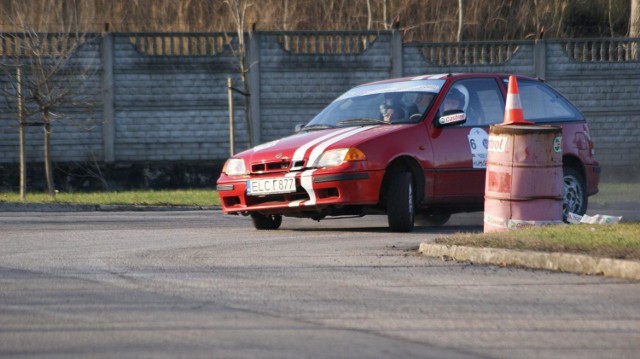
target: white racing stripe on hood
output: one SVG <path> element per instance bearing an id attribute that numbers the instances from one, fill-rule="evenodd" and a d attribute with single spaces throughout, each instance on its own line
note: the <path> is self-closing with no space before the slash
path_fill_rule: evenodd
<path id="1" fill-rule="evenodd" d="M 320 144 L 313 149 L 309 157 L 307 164 L 308 167 L 313 166 L 316 161 L 323 152 L 331 145 L 340 141 L 341 140 L 366 130 L 371 129 L 378 127 L 377 125 L 373 127 L 363 127 L 357 128 L 341 134 L 326 141 Z"/>
<path id="2" fill-rule="evenodd" d="M 294 160 L 299 160 L 303 159 L 304 153 L 312 146 L 322 141 L 324 141 L 312 150 L 307 165 L 311 166 L 324 151 L 329 146 L 343 139 L 373 127 L 361 127 L 354 129 L 348 128 L 346 130 L 341 130 L 328 135 L 323 136 L 299 148 L 294 155 Z M 316 201 L 316 195 L 313 186 L 312 175 L 315 171 L 315 169 L 311 169 L 303 172 L 300 176 L 300 183 L 309 196 L 309 200 L 298 200 L 290 202 L 288 206 L 291 207 L 298 207 L 302 205 L 315 205 Z"/>
<path id="3" fill-rule="evenodd" d="M 309 166 L 313 165 L 320 155 L 331 145 L 343 139 L 351 136 L 363 131 L 372 128 L 370 127 L 361 127 L 349 131 L 327 140 L 313 149 L 309 157 L 308 164 Z M 316 196 L 315 191 L 313 188 L 313 182 L 312 175 L 316 169 L 312 169 L 303 172 L 300 177 L 300 181 L 301 185 L 305 190 L 309 196 L 309 200 L 296 204 L 298 205 L 311 206 L 316 204 Z"/>
<path id="4" fill-rule="evenodd" d="M 351 130 L 350 128 L 344 128 L 317 138 L 305 144 L 296 150 L 293 156 L 292 161 L 294 164 L 299 161 L 303 160 L 306 152 L 309 148 L 315 145 L 332 137 L 337 136 L 343 133 L 347 132 Z M 298 166 L 296 167 L 292 167 L 291 170 L 297 170 L 302 168 L 302 166 Z"/>

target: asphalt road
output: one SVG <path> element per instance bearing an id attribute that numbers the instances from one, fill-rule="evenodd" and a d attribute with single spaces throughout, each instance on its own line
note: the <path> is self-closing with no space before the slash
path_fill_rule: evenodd
<path id="1" fill-rule="evenodd" d="M 411 234 L 389 234 L 383 217 L 321 222 L 285 218 L 281 231 L 255 232 L 247 218 L 222 215 L 219 211 L 183 212 L 0 213 L 0 357 L 99 357 L 309 358 L 632 358 L 640 354 L 640 283 L 618 279 L 447 262 L 415 255 L 417 245 L 444 233 L 482 230 L 478 215 L 459 216 L 442 229 L 419 228 Z"/>

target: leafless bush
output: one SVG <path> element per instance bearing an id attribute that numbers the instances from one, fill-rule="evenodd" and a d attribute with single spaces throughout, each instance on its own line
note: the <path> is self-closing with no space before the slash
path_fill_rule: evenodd
<path id="1" fill-rule="evenodd" d="M 45 171 L 49 195 L 54 198 L 55 191 L 51 153 L 51 136 L 53 123 L 68 116 L 65 112 L 71 107 L 90 109 L 92 99 L 84 84 L 92 69 L 71 61 L 81 46 L 91 39 L 84 31 L 88 25 L 82 21 L 91 9 L 83 8 L 86 4 L 79 0 L 71 0 L 63 2 L 32 0 L 6 2 L 0 12 L 4 18 L 11 21 L 11 32 L 0 32 L 0 71 L 9 85 L 1 90 L 4 97 L 16 99 L 10 102 L 18 104 L 18 126 L 20 130 L 20 165 L 24 169 L 24 126 L 40 126 L 43 130 L 43 140 Z M 21 198 L 24 191 L 24 183 L 21 179 Z"/>
<path id="2" fill-rule="evenodd" d="M 405 41 L 456 41 L 458 28 L 459 1 L 447 0 L 261 0 L 246 12 L 247 26 L 255 26 L 257 30 L 389 30 L 394 21 L 399 18 Z M 462 33 L 462 40 L 495 40 L 536 38 L 543 27 L 547 37 L 557 38 L 570 37 L 611 37 L 628 35 L 630 27 L 630 2 L 636 4 L 639 0 L 595 0 L 583 1 L 561 0 L 464 0 L 464 15 Z M 83 31 L 103 31 L 108 23 L 109 31 L 130 32 L 156 31 L 169 32 L 212 32 L 235 31 L 236 27 L 230 9 L 224 0 L 146 0 L 124 1 L 100 0 L 0 0 L 0 5 L 6 14 L 21 4 L 28 4 L 30 17 L 34 19 L 53 16 L 49 9 L 56 9 L 55 13 L 76 13 L 85 20 L 86 27 Z M 0 30 L 11 31 L 12 21 L 6 17 L 0 17 Z M 49 23 L 35 31 L 54 31 L 56 23 Z"/>

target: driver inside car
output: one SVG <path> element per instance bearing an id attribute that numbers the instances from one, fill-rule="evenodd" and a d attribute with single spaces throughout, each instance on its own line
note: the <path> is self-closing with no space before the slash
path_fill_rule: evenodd
<path id="1" fill-rule="evenodd" d="M 423 114 L 425 110 L 426 111 L 430 104 L 432 99 L 435 94 L 431 93 L 422 92 L 418 94 L 417 94 L 415 99 L 413 103 L 415 104 L 416 113 L 418 113 Z"/>
<path id="2" fill-rule="evenodd" d="M 435 94 L 431 93 L 417 93 L 412 105 L 408 107 L 407 113 L 408 112 L 412 120 L 417 116 L 421 117 L 424 113 L 431 102 Z"/>
<path id="3" fill-rule="evenodd" d="M 464 94 L 459 90 L 453 87 L 446 96 L 442 106 L 442 113 L 453 110 L 464 110 L 465 98 Z"/>
<path id="4" fill-rule="evenodd" d="M 392 123 L 404 119 L 404 110 L 391 99 L 386 99 L 380 106 L 380 111 L 383 122 Z"/>

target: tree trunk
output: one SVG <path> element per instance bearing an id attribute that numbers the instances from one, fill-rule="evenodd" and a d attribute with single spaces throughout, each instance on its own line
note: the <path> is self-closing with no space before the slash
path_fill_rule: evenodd
<path id="1" fill-rule="evenodd" d="M 613 22 L 612 9 L 612 0 L 609 0 L 608 3 L 608 10 L 607 8 L 608 14 L 608 22 L 610 33 L 611 38 L 615 37 Z"/>
<path id="2" fill-rule="evenodd" d="M 22 78 L 21 69 L 19 66 L 16 70 L 18 105 L 19 137 L 19 160 L 20 164 L 19 185 L 20 199 L 22 202 L 26 202 L 26 152 L 25 148 L 26 144 L 25 135 L 25 128 L 23 100 L 22 85 Z"/>
<path id="3" fill-rule="evenodd" d="M 251 91 L 248 80 L 248 71 L 250 71 L 251 64 L 245 65 L 246 59 L 246 45 L 244 39 L 244 34 L 240 31 L 238 35 L 239 39 L 239 59 L 238 59 L 241 78 L 243 85 L 243 90 L 244 94 L 243 98 L 244 102 L 245 121 L 247 130 L 248 138 L 248 144 L 250 148 L 258 144 L 254 144 L 253 137 L 253 130 L 250 106 L 249 96 L 251 95 Z"/>
<path id="4" fill-rule="evenodd" d="M 629 37 L 635 38 L 640 37 L 640 0 L 631 0 L 631 9 L 630 24 Z"/>
<path id="5" fill-rule="evenodd" d="M 372 12 L 370 0 L 368 0 L 366 1 L 367 7 L 367 30 L 370 31 L 372 27 Z"/>
<path id="6" fill-rule="evenodd" d="M 289 22 L 288 18 L 289 6 L 289 0 L 284 0 L 284 4 L 282 23 L 282 28 L 285 32 L 289 30 Z M 289 41 L 289 36 L 285 34 L 284 39 L 284 44 L 285 50 L 289 51 L 290 50 Z"/>
<path id="7" fill-rule="evenodd" d="M 246 12 L 248 8 L 254 5 L 252 1 L 246 0 L 225 0 L 231 13 L 233 22 L 235 23 L 236 31 L 238 38 L 238 48 L 234 55 L 238 62 L 239 71 L 243 85 L 244 94 L 245 120 L 247 131 L 249 148 L 257 144 L 253 144 L 253 132 L 249 96 L 251 92 L 250 86 L 248 82 L 248 73 L 251 69 L 252 64 L 246 64 L 247 51 L 246 47 L 245 36 Z M 249 32 L 249 37 L 252 36 L 253 27 Z"/>
<path id="8" fill-rule="evenodd" d="M 464 15 L 464 0 L 460 0 L 458 1 L 459 13 L 458 25 L 457 36 L 457 42 L 461 42 L 462 40 L 463 25 Z"/>
<path id="9" fill-rule="evenodd" d="M 288 21 L 289 21 L 288 17 L 289 7 L 289 0 L 284 0 L 283 9 L 282 28 L 285 31 L 289 30 L 289 25 Z"/>
<path id="10" fill-rule="evenodd" d="M 387 10 L 387 0 L 382 0 L 383 9 L 382 11 L 383 15 L 383 19 L 384 29 L 387 30 L 390 28 L 388 21 Z"/>
<path id="11" fill-rule="evenodd" d="M 25 203 L 26 199 L 26 179 L 27 175 L 26 170 L 26 153 L 25 148 L 26 144 L 25 135 L 25 128 L 24 121 L 21 117 L 19 125 L 19 160 L 20 164 L 19 185 L 20 200 Z"/>
<path id="12" fill-rule="evenodd" d="M 49 198 L 54 199 L 55 197 L 55 192 L 53 175 L 50 143 L 51 125 L 49 121 L 48 114 L 45 114 L 44 119 L 45 119 L 44 130 L 44 155 L 45 173 L 48 190 Z"/>
<path id="13" fill-rule="evenodd" d="M 640 37 L 640 0 L 631 0 L 631 9 L 630 22 L 629 37 L 634 38 Z M 632 48 L 631 55 L 632 59 L 636 60 L 639 58 L 638 53 L 638 47 L 637 43 L 631 43 Z"/>

